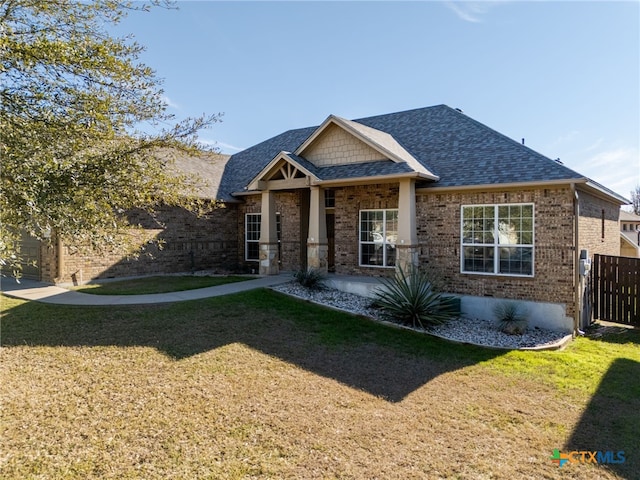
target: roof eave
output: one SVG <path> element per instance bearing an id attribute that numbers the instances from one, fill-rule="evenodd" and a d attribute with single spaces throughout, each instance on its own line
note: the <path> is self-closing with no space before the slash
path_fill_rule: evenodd
<path id="1" fill-rule="evenodd" d="M 406 172 L 399 174 L 376 175 L 348 178 L 341 178 L 326 180 L 321 180 L 310 183 L 313 185 L 326 186 L 344 186 L 378 183 L 392 183 L 401 179 L 410 178 L 425 180 L 436 181 L 440 179 L 437 176 L 420 172 Z"/>
<path id="2" fill-rule="evenodd" d="M 630 238 L 625 235 L 624 236 L 624 232 L 620 232 L 621 234 L 621 239 L 628 244 L 638 250 L 640 250 L 640 245 L 637 244 L 633 242 Z"/>
<path id="3" fill-rule="evenodd" d="M 585 178 L 581 178 L 577 179 L 567 179 L 542 181 L 520 182 L 500 183 L 453 186 L 437 186 L 416 188 L 416 192 L 420 193 L 445 192 L 450 191 L 466 191 L 516 189 L 532 187 L 559 186 L 575 184 L 585 184 L 588 180 Z"/>
<path id="4" fill-rule="evenodd" d="M 589 179 L 586 179 L 586 182 L 583 184 L 589 192 L 601 198 L 608 200 L 613 200 L 621 206 L 633 203 L 628 199 Z"/>

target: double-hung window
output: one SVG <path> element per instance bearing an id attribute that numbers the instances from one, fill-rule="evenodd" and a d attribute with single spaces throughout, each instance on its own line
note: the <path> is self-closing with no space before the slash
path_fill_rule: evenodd
<path id="1" fill-rule="evenodd" d="M 261 213 L 247 213 L 245 216 L 245 259 L 248 261 L 259 261 L 259 244 L 261 229 Z M 278 244 L 278 256 L 280 259 L 281 224 L 280 213 L 276 213 L 276 225 Z"/>
<path id="2" fill-rule="evenodd" d="M 498 205 L 480 205 L 462 206 L 461 217 L 461 272 L 466 273 L 472 273 L 521 276 L 534 276 L 534 204 L 500 204 Z"/>
<path id="3" fill-rule="evenodd" d="M 360 211 L 359 256 L 359 262 L 360 266 L 394 267 L 396 263 L 396 244 L 398 233 L 398 209 L 390 209 L 388 210 L 364 210 Z"/>
<path id="4" fill-rule="evenodd" d="M 261 213 L 253 214 L 248 213 L 245 217 L 245 259 L 249 261 L 259 261 L 259 246 L 261 219 Z"/>

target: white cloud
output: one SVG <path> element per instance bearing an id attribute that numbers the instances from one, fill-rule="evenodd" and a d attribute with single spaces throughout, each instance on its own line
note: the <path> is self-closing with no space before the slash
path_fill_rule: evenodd
<path id="1" fill-rule="evenodd" d="M 506 0 L 490 1 L 464 1 L 448 0 L 444 4 L 457 15 L 462 20 L 473 23 L 479 23 L 483 21 L 483 17 L 487 14 L 490 9 L 500 4 L 506 3 Z"/>
<path id="2" fill-rule="evenodd" d="M 217 142 L 217 143 L 221 148 L 223 151 L 227 152 L 231 150 L 232 151 L 236 152 L 241 151 L 245 149 L 244 147 L 238 147 L 222 142 Z"/>
<path id="3" fill-rule="evenodd" d="M 162 95 L 162 101 L 168 106 L 177 110 L 180 110 L 181 107 L 175 102 L 171 100 L 168 96 L 164 95 Z"/>
<path id="4" fill-rule="evenodd" d="M 242 147 L 237 147 L 227 143 L 222 142 L 215 140 L 207 139 L 203 139 L 199 138 L 197 142 L 203 145 L 211 147 L 216 147 L 220 149 L 221 153 L 232 154 L 246 149 Z"/>
<path id="5" fill-rule="evenodd" d="M 585 153 L 590 152 L 595 150 L 601 146 L 604 140 L 603 138 L 598 138 L 594 143 L 587 147 L 582 151 Z"/>
<path id="6" fill-rule="evenodd" d="M 575 166 L 576 170 L 597 182 L 600 183 L 627 198 L 636 185 L 640 185 L 640 153 L 636 148 L 620 147 L 612 149 L 601 151 L 589 157 L 586 161 Z"/>
<path id="7" fill-rule="evenodd" d="M 554 148 L 562 145 L 568 143 L 570 143 L 579 138 L 580 134 L 579 130 L 573 130 L 559 136 L 555 141 L 551 142 L 550 148 Z"/>

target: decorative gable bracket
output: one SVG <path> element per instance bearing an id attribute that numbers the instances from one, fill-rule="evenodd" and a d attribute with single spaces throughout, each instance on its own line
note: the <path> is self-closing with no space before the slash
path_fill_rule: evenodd
<path id="1" fill-rule="evenodd" d="M 307 168 L 300 163 L 297 159 L 288 152 L 283 151 L 274 157 L 247 186 L 247 190 L 279 190 L 301 188 L 307 187 L 319 180 L 317 176 Z"/>

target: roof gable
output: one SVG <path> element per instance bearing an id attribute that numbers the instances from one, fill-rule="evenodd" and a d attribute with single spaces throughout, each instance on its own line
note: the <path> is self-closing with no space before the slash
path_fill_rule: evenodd
<path id="1" fill-rule="evenodd" d="M 318 167 L 345 165 L 356 163 L 364 163 L 389 160 L 398 163 L 405 163 L 414 171 L 422 174 L 426 177 L 437 180 L 437 176 L 433 175 L 425 166 L 418 161 L 388 133 L 357 122 L 345 119 L 331 114 L 316 131 L 295 150 L 295 154 L 306 158 Z"/>
<path id="2" fill-rule="evenodd" d="M 251 181 L 247 187 L 248 190 L 263 189 L 268 183 L 271 189 L 283 188 L 294 188 L 309 185 L 312 180 L 318 180 L 314 166 L 303 159 L 288 152 L 282 151 L 271 160 Z"/>
<path id="3" fill-rule="evenodd" d="M 296 151 L 297 154 L 306 158 L 315 165 L 320 167 L 334 165 L 360 163 L 385 160 L 387 157 L 335 123 L 332 122 L 324 127 L 314 136 L 311 142 Z"/>
<path id="4" fill-rule="evenodd" d="M 621 238 L 622 242 L 627 244 L 628 246 L 633 247 L 640 252 L 640 231 L 627 231 L 625 232 L 621 232 Z"/>

